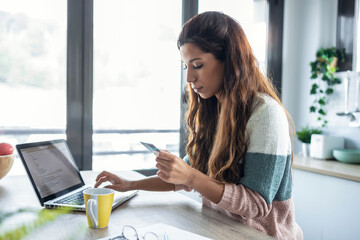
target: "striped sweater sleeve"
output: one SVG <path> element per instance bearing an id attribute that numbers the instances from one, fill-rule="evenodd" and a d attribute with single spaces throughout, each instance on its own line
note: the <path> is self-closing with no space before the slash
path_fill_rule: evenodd
<path id="1" fill-rule="evenodd" d="M 291 144 L 287 118 L 283 109 L 276 101 L 268 97 L 263 100 L 254 111 L 247 125 L 247 133 L 250 140 L 244 163 L 244 175 L 241 180 L 239 185 L 226 183 L 223 195 L 221 200 L 217 205 L 221 208 L 230 212 L 241 216 L 245 219 L 257 218 L 261 218 L 267 215 L 271 210 L 273 201 L 283 201 L 291 198 L 291 181 L 290 177 L 291 157 Z"/>

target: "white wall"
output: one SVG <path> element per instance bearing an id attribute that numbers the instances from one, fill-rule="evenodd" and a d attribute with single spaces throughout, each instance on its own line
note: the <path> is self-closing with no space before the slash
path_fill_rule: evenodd
<path id="1" fill-rule="evenodd" d="M 309 92 L 312 83 L 310 77 L 310 62 L 315 60 L 316 51 L 320 48 L 326 48 L 336 46 L 336 28 L 337 0 L 285 0 L 284 7 L 283 65 L 282 78 L 282 102 L 293 118 L 297 130 L 307 125 L 316 127 L 317 122 L 314 116 L 309 114 L 309 108 L 313 100 Z M 335 88 L 335 92 L 331 97 L 328 105 L 328 117 L 329 123 L 327 128 L 323 129 L 325 133 L 340 136 L 346 137 L 346 148 L 360 148 L 360 128 L 354 128 L 348 127 L 348 119 L 336 116 L 336 112 L 340 112 L 344 110 L 344 85 L 340 85 Z M 296 141 L 294 152 L 296 153 L 300 151 L 299 143 Z M 350 103 L 354 104 L 354 93 L 350 92 Z M 350 89 L 354 90 L 354 83 L 350 83 Z M 351 105 L 349 110 L 353 110 Z"/>

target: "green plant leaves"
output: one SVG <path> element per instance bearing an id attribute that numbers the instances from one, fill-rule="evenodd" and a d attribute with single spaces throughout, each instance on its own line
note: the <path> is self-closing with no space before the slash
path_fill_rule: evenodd
<path id="1" fill-rule="evenodd" d="M 338 78 L 334 78 L 334 83 L 337 84 L 341 84 L 341 79 Z"/>
<path id="2" fill-rule="evenodd" d="M 296 134 L 299 140 L 304 143 L 310 143 L 311 141 L 311 135 L 314 134 L 321 134 L 322 132 L 321 130 L 317 129 L 310 129 L 309 127 L 305 127 L 298 131 L 297 130 Z"/>
<path id="3" fill-rule="evenodd" d="M 0 211 L 0 226 L 6 219 L 17 215 L 18 214 L 26 213 L 30 213 L 34 214 L 35 219 L 33 221 L 21 224 L 13 229 L 0 233 L 0 239 L 14 239 L 12 240 L 22 239 L 36 229 L 44 225 L 45 224 L 55 220 L 57 218 L 71 211 L 71 208 L 62 210 L 58 209 L 50 210 L 46 209 L 38 210 L 40 209 L 23 208 L 10 212 Z"/>
<path id="4" fill-rule="evenodd" d="M 333 93 L 334 92 L 333 88 L 327 88 L 325 92 L 328 96 L 329 95 Z"/>
<path id="5" fill-rule="evenodd" d="M 319 99 L 318 102 L 319 104 L 324 106 L 326 104 L 325 101 L 325 97 L 323 97 Z"/>
<path id="6" fill-rule="evenodd" d="M 311 77 L 311 79 L 317 79 L 318 76 L 317 73 L 313 73 Z"/>
<path id="7" fill-rule="evenodd" d="M 326 116 L 326 112 L 321 108 L 322 109 L 319 109 L 318 113 L 324 116 L 325 114 Z"/>
<path id="8" fill-rule="evenodd" d="M 311 62 L 310 61 L 311 73 L 311 79 L 320 79 L 326 83 L 327 87 L 323 89 L 318 83 L 313 83 L 310 91 L 310 95 L 315 95 L 315 99 L 313 103 L 309 108 L 310 112 L 314 114 L 318 114 L 317 120 L 322 122 L 322 127 L 326 126 L 328 122 L 327 120 L 323 118 L 326 114 L 327 96 L 331 95 L 334 91 L 333 86 L 342 83 L 340 79 L 334 77 L 334 73 L 338 70 L 336 63 L 339 58 L 342 63 L 345 59 L 345 49 L 337 49 L 334 47 L 330 48 L 320 48 L 316 53 L 316 60 Z"/>
<path id="9" fill-rule="evenodd" d="M 313 85 L 312 83 L 312 89 L 311 87 L 310 94 L 312 94 L 313 95 L 317 93 L 317 89 L 319 88 L 318 84 L 314 83 Z"/>

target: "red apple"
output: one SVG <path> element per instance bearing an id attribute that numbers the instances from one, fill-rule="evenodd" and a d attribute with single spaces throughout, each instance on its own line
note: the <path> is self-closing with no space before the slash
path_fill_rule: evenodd
<path id="1" fill-rule="evenodd" d="M 0 143 L 0 156 L 7 155 L 8 155 L 12 154 L 14 150 L 13 146 L 7 143 Z"/>

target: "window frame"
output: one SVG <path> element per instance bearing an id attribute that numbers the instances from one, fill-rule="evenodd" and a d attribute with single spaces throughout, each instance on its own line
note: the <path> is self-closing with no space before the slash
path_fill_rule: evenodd
<path id="1" fill-rule="evenodd" d="M 93 156 L 92 141 L 93 130 L 92 121 L 93 93 L 93 9 L 94 4 L 93 0 L 68 0 L 68 22 L 67 51 L 67 124 L 66 131 L 69 147 L 80 170 L 92 170 L 92 154 Z M 267 0 L 269 5 L 268 39 L 267 60 L 267 68 L 271 71 L 271 76 L 278 91 L 281 95 L 282 69 L 282 49 L 283 27 L 284 0 Z M 186 146 L 187 138 L 186 129 L 184 118 L 186 110 L 186 104 L 183 100 L 186 78 L 181 70 L 180 92 L 181 91 L 180 129 L 180 156 L 184 157 L 186 153 Z M 182 24 L 198 13 L 198 0 L 182 0 Z M 150 169 L 151 174 L 155 172 Z M 145 169 L 144 172 L 150 172 Z"/>
<path id="2" fill-rule="evenodd" d="M 338 0 L 337 16 L 336 37 L 336 49 L 345 49 L 345 61 L 343 62 L 339 61 L 339 67 L 338 71 L 345 71 L 349 70 L 352 71 L 356 71 L 356 61 L 355 61 L 356 52 L 354 48 L 356 46 L 356 42 L 354 46 L 354 38 L 356 31 L 356 22 L 357 18 L 355 17 L 358 1 L 354 0 Z"/>
<path id="3" fill-rule="evenodd" d="M 93 93 L 93 0 L 68 0 L 67 47 L 67 124 L 66 131 L 68 144 L 71 152 L 77 165 L 80 170 L 92 170 L 92 136 L 93 132 L 92 121 Z"/>
<path id="4" fill-rule="evenodd" d="M 269 12 L 268 17 L 267 52 L 267 61 L 268 77 L 271 78 L 276 89 L 278 91 L 279 97 L 281 100 L 282 82 L 282 65 L 283 33 L 283 28 L 284 6 L 284 0 L 268 0 L 268 10 Z"/>

